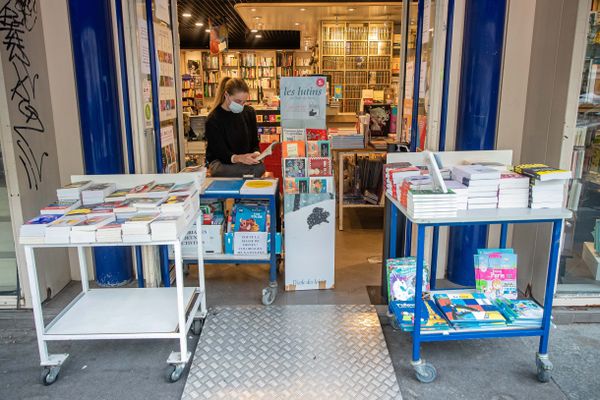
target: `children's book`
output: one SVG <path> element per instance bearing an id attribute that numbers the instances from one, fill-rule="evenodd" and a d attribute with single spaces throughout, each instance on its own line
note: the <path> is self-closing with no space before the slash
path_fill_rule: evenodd
<path id="1" fill-rule="evenodd" d="M 416 257 L 403 257 L 401 258 L 392 258 L 387 260 L 386 265 L 388 288 L 388 303 L 395 301 L 414 301 L 416 278 Z M 429 265 L 425 262 L 424 265 L 422 290 L 426 292 L 429 288 Z"/>
<path id="2" fill-rule="evenodd" d="M 316 194 L 320 194 L 332 192 L 334 191 L 332 177 L 309 177 L 309 193 Z"/>
<path id="3" fill-rule="evenodd" d="M 495 303 L 507 320 L 510 325 L 521 326 L 538 326 L 541 324 L 543 316 L 543 308 L 536 303 L 535 301 L 526 299 L 518 300 L 513 300 L 502 298 L 497 298 Z"/>
<path id="4" fill-rule="evenodd" d="M 205 193 L 239 193 L 240 188 L 244 185 L 244 179 L 234 179 L 218 180 L 218 179 L 212 181 L 210 185 L 206 188 Z"/>
<path id="5" fill-rule="evenodd" d="M 305 149 L 305 143 L 302 141 L 283 141 L 282 144 L 282 158 L 301 157 L 305 157 L 306 154 Z"/>
<path id="6" fill-rule="evenodd" d="M 421 331 L 447 331 L 451 329 L 449 324 L 433 300 L 424 300 L 420 302 L 422 308 L 421 311 Z M 393 301 L 390 305 L 393 312 L 403 331 L 410 332 L 414 330 L 414 302 L 407 302 Z"/>
<path id="7" fill-rule="evenodd" d="M 439 293 L 433 295 L 434 299 L 446 318 L 453 326 L 467 328 L 488 327 L 505 324 L 506 320 L 497 306 L 495 306 L 491 300 L 481 293 Z"/>
<path id="8" fill-rule="evenodd" d="M 321 151 L 319 145 L 319 141 L 307 141 L 306 144 L 307 151 L 306 152 L 307 157 L 320 157 L 321 155 Z"/>
<path id="9" fill-rule="evenodd" d="M 309 182 L 308 178 L 285 178 L 284 183 L 284 192 L 287 194 L 299 194 L 308 193 Z"/>
<path id="10" fill-rule="evenodd" d="M 327 130 L 325 129 L 315 129 L 307 128 L 306 131 L 306 140 L 310 141 L 319 140 L 326 140 L 328 139 Z"/>
<path id="11" fill-rule="evenodd" d="M 237 204 L 235 207 L 235 232 L 267 232 L 267 208 L 263 205 L 253 205 Z"/>
<path id="12" fill-rule="evenodd" d="M 307 177 L 307 158 L 284 158 L 284 177 Z"/>
<path id="13" fill-rule="evenodd" d="M 331 157 L 330 142 L 329 140 L 324 140 L 322 141 L 318 141 L 318 145 L 320 150 L 320 156 L 323 157 Z"/>
<path id="14" fill-rule="evenodd" d="M 284 128 L 282 131 L 282 136 L 283 141 L 305 141 L 306 139 L 306 134 L 304 129 L 300 128 L 297 129 L 293 128 Z"/>
<path id="15" fill-rule="evenodd" d="M 324 157 L 316 157 L 312 158 L 308 158 L 308 176 L 331 176 L 332 174 L 331 159 Z"/>
<path id="16" fill-rule="evenodd" d="M 512 249 L 479 249 L 478 254 L 474 256 L 475 276 L 477 291 L 482 293 L 491 299 L 502 297 L 509 299 L 516 299 L 518 294 L 517 291 L 517 256 Z"/>

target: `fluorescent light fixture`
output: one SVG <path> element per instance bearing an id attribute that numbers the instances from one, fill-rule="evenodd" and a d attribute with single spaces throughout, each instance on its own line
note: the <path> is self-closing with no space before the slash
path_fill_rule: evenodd
<path id="1" fill-rule="evenodd" d="M 188 18 L 192 16 L 191 13 L 182 13 L 182 17 L 184 17 Z"/>
<path id="2" fill-rule="evenodd" d="M 206 27 L 205 32 L 210 33 L 210 29 L 208 27 L 207 29 Z"/>
<path id="3" fill-rule="evenodd" d="M 204 25 L 202 22 L 198 22 L 194 24 L 196 25 L 194 26 L 199 26 L 200 27 Z"/>
<path id="4" fill-rule="evenodd" d="M 295 26 L 299 26 L 301 24 L 299 22 L 295 22 L 294 24 Z"/>
<path id="5" fill-rule="evenodd" d="M 251 10 L 252 12 L 256 12 L 256 8 L 252 8 Z"/>
<path id="6" fill-rule="evenodd" d="M 355 8 L 348 8 L 348 11 L 351 12 L 355 11 Z"/>
<path id="7" fill-rule="evenodd" d="M 304 12 L 305 10 L 306 12 L 306 8 L 300 8 L 300 11 Z"/>
<path id="8" fill-rule="evenodd" d="M 255 38 L 262 38 L 262 34 L 258 33 L 255 35 Z"/>
<path id="9" fill-rule="evenodd" d="M 252 29 L 251 30 L 252 33 L 257 33 L 258 31 L 258 29 L 254 28 Z"/>

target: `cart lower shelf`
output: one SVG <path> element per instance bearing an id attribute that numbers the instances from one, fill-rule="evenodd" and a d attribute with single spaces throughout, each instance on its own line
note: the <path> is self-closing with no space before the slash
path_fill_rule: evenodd
<path id="1" fill-rule="evenodd" d="M 163 337 L 168 338 L 176 337 L 179 331 L 177 310 L 176 288 L 122 288 L 114 289 L 106 288 L 104 289 L 91 289 L 78 295 L 46 328 L 44 334 L 44 340 L 65 340 L 111 338 L 115 339 Z M 201 297 L 198 289 L 194 287 L 184 287 L 183 292 L 183 302 L 186 315 L 190 315 L 190 311 L 197 309 Z"/>

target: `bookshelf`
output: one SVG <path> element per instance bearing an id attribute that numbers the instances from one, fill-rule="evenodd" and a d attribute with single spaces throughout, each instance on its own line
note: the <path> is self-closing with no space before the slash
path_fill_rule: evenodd
<path id="1" fill-rule="evenodd" d="M 360 107 L 362 89 L 368 89 L 383 90 L 391 85 L 392 76 L 393 23 L 385 21 L 360 23 L 354 22 L 333 22 L 323 21 L 321 28 L 321 69 L 323 73 L 332 77 L 332 85 L 342 85 L 342 112 L 358 112 Z"/>
<path id="2" fill-rule="evenodd" d="M 306 76 L 314 73 L 314 69 L 311 64 L 312 56 L 312 51 L 295 51 L 294 54 L 294 76 Z"/>
<path id="3" fill-rule="evenodd" d="M 220 70 L 219 56 L 211 54 L 208 52 L 202 52 L 202 68 L 203 90 L 203 94 L 205 99 L 210 99 L 214 98 L 221 75 Z"/>
<path id="4" fill-rule="evenodd" d="M 240 54 L 236 52 L 227 52 L 221 54 L 221 76 L 228 76 L 234 78 L 238 78 L 241 76 L 240 69 Z"/>
<path id="5" fill-rule="evenodd" d="M 182 75 L 182 107 L 184 112 L 189 112 L 193 115 L 197 110 L 196 100 L 202 100 L 202 79 L 200 75 L 184 74 L 186 75 Z"/>

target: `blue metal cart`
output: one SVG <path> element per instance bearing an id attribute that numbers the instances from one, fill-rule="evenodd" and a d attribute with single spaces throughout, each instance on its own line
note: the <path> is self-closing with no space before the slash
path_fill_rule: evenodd
<path id="1" fill-rule="evenodd" d="M 276 183 L 269 194 L 245 194 L 226 192 L 218 192 L 212 191 L 206 194 L 205 190 L 215 178 L 207 178 L 205 187 L 200 194 L 200 199 L 243 199 L 268 201 L 271 219 L 270 226 L 270 250 L 269 254 L 257 256 L 242 256 L 230 254 L 204 254 L 204 263 L 209 264 L 269 264 L 270 266 L 268 286 L 262 290 L 262 304 L 267 305 L 272 304 L 276 297 L 278 290 L 277 275 L 278 271 L 277 267 L 276 238 L 278 222 L 278 203 L 279 199 L 278 192 L 278 182 L 275 178 Z"/>
<path id="2" fill-rule="evenodd" d="M 421 332 L 421 307 L 415 307 L 412 356 L 412 363 L 418 380 L 424 383 L 432 382 L 436 376 L 435 367 L 420 358 L 420 344 L 426 342 L 473 339 L 520 337 L 521 336 L 540 336 L 539 348 L 536 357 L 537 375 L 540 382 L 549 382 L 553 366 L 548 357 L 548 345 L 551 320 L 552 306 L 560 248 L 560 241 L 563 223 L 565 219 L 571 218 L 572 212 L 566 209 L 496 209 L 459 211 L 457 217 L 431 218 L 412 218 L 398 201 L 388 196 L 386 200 L 386 217 L 390 219 L 387 224 L 389 231 L 386 237 L 389 258 L 396 258 L 396 246 L 398 231 L 396 222 L 399 212 L 406 216 L 407 222 L 404 256 L 410 255 L 411 246 L 412 224 L 416 225 L 417 233 L 415 299 L 422 299 L 423 268 L 425 233 L 427 226 L 437 230 L 442 226 L 487 225 L 497 224 L 501 225 L 500 248 L 506 248 L 508 224 L 538 223 L 552 223 L 553 227 L 552 232 L 544 304 L 544 310 L 541 327 L 537 328 L 521 328 L 511 327 L 489 330 L 467 329 L 458 331 L 434 332 Z M 438 243 L 435 239 L 432 245 L 431 273 L 430 283 L 432 292 L 436 289 L 435 284 Z"/>

